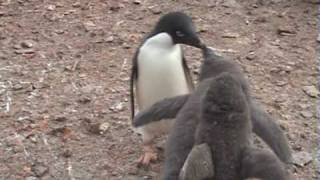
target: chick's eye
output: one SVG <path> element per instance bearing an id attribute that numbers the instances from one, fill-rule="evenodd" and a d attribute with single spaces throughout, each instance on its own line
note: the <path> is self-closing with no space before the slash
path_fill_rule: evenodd
<path id="1" fill-rule="evenodd" d="M 184 33 L 180 31 L 176 31 L 176 36 L 180 37 L 184 37 L 186 35 Z"/>

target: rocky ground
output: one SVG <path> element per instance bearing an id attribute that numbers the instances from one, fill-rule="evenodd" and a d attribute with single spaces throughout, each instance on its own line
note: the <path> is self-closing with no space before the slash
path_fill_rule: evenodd
<path id="1" fill-rule="evenodd" d="M 319 87 L 317 81 L 316 47 L 320 37 L 317 32 L 318 0 L 201 0 L 167 1 L 145 0 L 55 0 L 0 0 L 0 179 L 13 180 L 25 179 L 29 180 L 46 179 L 78 180 L 101 179 L 114 180 L 157 179 L 163 158 L 147 169 L 136 168 L 136 160 L 141 154 L 140 137 L 133 132 L 130 126 L 129 93 L 129 74 L 131 67 L 131 59 L 143 36 L 148 33 L 159 17 L 165 13 L 175 10 L 182 10 L 191 15 L 204 42 L 213 47 L 222 55 L 232 58 L 242 66 L 248 78 L 254 95 L 278 121 L 289 139 L 295 158 L 295 165 L 291 171 L 296 180 L 316 180 L 320 172 L 316 165 L 318 133 L 316 101 L 319 94 Z M 196 81 L 201 60 L 200 51 L 185 46 L 189 51 L 186 56 Z"/>

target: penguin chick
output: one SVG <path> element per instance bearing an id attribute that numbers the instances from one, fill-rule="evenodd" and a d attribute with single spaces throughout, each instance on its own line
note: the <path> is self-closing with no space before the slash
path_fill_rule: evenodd
<path id="1" fill-rule="evenodd" d="M 283 165 L 275 155 L 269 152 L 252 148 L 250 144 L 251 134 L 250 108 L 240 83 L 229 73 L 222 73 L 221 75 L 211 80 L 209 87 L 201 102 L 200 119 L 196 132 L 195 141 L 196 146 L 198 145 L 207 144 L 211 152 L 211 161 L 213 176 L 205 179 L 209 180 L 243 180 L 249 178 L 258 178 L 264 180 L 288 180 L 288 175 Z M 200 180 L 202 179 L 197 179 L 193 178 L 193 180 Z M 186 176 L 184 180 L 188 179 Z"/>

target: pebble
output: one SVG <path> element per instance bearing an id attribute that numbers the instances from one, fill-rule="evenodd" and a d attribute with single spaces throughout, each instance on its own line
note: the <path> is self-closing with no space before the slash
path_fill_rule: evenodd
<path id="1" fill-rule="evenodd" d="M 224 0 L 223 4 L 221 5 L 224 7 L 232 8 L 239 7 L 239 4 L 235 1 L 237 0 Z"/>
<path id="2" fill-rule="evenodd" d="M 301 111 L 300 113 L 302 117 L 307 118 L 312 118 L 313 117 L 313 113 L 309 111 Z"/>
<path id="3" fill-rule="evenodd" d="M 99 132 L 100 134 L 104 134 L 110 127 L 110 124 L 106 122 L 102 123 L 99 125 Z"/>
<path id="4" fill-rule="evenodd" d="M 201 33 L 206 32 L 210 29 L 210 26 L 206 25 L 200 25 L 198 29 L 198 32 L 203 32 Z"/>
<path id="5" fill-rule="evenodd" d="M 81 3 L 80 2 L 76 2 L 72 4 L 72 7 L 77 8 L 81 7 Z"/>
<path id="6" fill-rule="evenodd" d="M 0 17 L 5 15 L 7 14 L 3 11 L 0 11 Z"/>
<path id="7" fill-rule="evenodd" d="M 304 86 L 302 89 L 307 95 L 313 98 L 316 98 L 319 94 L 319 93 L 318 89 L 314 86 L 313 85 L 311 86 Z"/>
<path id="8" fill-rule="evenodd" d="M 320 34 L 318 34 L 317 38 L 317 42 L 320 43 Z"/>
<path id="9" fill-rule="evenodd" d="M 34 143 L 37 143 L 37 137 L 34 135 L 33 135 L 29 137 L 30 141 Z"/>
<path id="10" fill-rule="evenodd" d="M 247 60 L 251 60 L 250 61 L 255 59 L 256 57 L 255 53 L 253 51 L 249 53 L 246 57 Z"/>
<path id="11" fill-rule="evenodd" d="M 285 81 L 278 80 L 276 83 L 276 85 L 281 87 L 287 85 L 288 83 L 289 82 Z"/>
<path id="12" fill-rule="evenodd" d="M 84 22 L 83 24 L 85 28 L 86 31 L 90 31 L 95 29 L 96 25 L 95 23 L 91 21 L 86 21 L 88 22 Z"/>
<path id="13" fill-rule="evenodd" d="M 286 26 L 279 26 L 277 32 L 278 30 L 278 34 L 283 35 L 283 36 L 296 34 L 295 30 L 290 27 Z"/>
<path id="14" fill-rule="evenodd" d="M 125 7 L 123 4 L 116 2 L 112 3 L 110 3 L 110 8 L 108 8 L 112 11 L 118 11 L 120 9 Z"/>
<path id="15" fill-rule="evenodd" d="M 161 14 L 162 12 L 161 8 L 158 6 L 151 6 L 147 8 L 154 14 Z"/>
<path id="16" fill-rule="evenodd" d="M 115 112 L 119 112 L 124 110 L 124 107 L 122 102 L 121 102 L 117 104 L 116 104 L 113 106 L 109 108 L 111 110 Z"/>
<path id="17" fill-rule="evenodd" d="M 134 0 L 133 3 L 137 5 L 140 5 L 142 2 L 139 0 Z"/>
<path id="18" fill-rule="evenodd" d="M 15 53 L 18 54 L 32 54 L 36 52 L 32 49 L 30 48 L 28 49 L 21 49 L 15 50 Z"/>
<path id="19" fill-rule="evenodd" d="M 67 118 L 64 116 L 59 116 L 54 119 L 54 120 L 58 122 L 63 122 L 67 121 Z"/>
<path id="20" fill-rule="evenodd" d="M 313 159 L 311 154 L 307 152 L 302 151 L 294 154 L 293 155 L 293 163 L 299 167 L 302 167 L 306 165 L 311 162 L 312 162 Z"/>
<path id="21" fill-rule="evenodd" d="M 27 176 L 25 180 L 37 180 L 37 178 L 33 176 L 29 176 L 28 178 Z"/>
<path id="22" fill-rule="evenodd" d="M 82 104 L 86 104 L 90 102 L 91 102 L 91 98 L 87 96 L 81 96 L 78 100 L 78 102 Z"/>
<path id="23" fill-rule="evenodd" d="M 30 40 L 24 40 L 26 41 L 22 41 L 20 44 L 22 48 L 32 48 L 34 46 L 34 42 Z"/>
<path id="24" fill-rule="evenodd" d="M 52 11 L 56 9 L 56 6 L 54 5 L 48 5 L 47 8 L 47 10 Z"/>
<path id="25" fill-rule="evenodd" d="M 105 40 L 107 43 L 110 43 L 114 41 L 114 37 L 112 36 L 107 37 Z"/>
<path id="26" fill-rule="evenodd" d="M 49 171 L 48 167 L 45 166 L 41 164 L 37 164 L 32 167 L 32 171 L 34 172 L 37 177 L 41 177 Z"/>
<path id="27" fill-rule="evenodd" d="M 72 156 L 72 153 L 70 149 L 65 149 L 62 154 L 63 157 L 68 158 Z"/>
<path id="28" fill-rule="evenodd" d="M 19 83 L 14 85 L 13 84 L 12 90 L 17 91 L 23 89 L 23 86 Z"/>
<path id="29" fill-rule="evenodd" d="M 222 35 L 222 38 L 238 38 L 239 36 L 239 34 L 237 33 L 226 33 Z"/>

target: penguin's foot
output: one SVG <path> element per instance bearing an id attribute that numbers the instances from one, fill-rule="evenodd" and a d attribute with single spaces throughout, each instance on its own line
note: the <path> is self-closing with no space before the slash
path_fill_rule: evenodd
<path id="1" fill-rule="evenodd" d="M 138 166 L 148 166 L 152 161 L 156 161 L 158 158 L 158 156 L 155 147 L 154 149 L 152 145 L 144 145 L 143 147 L 144 153 L 138 160 Z"/>

